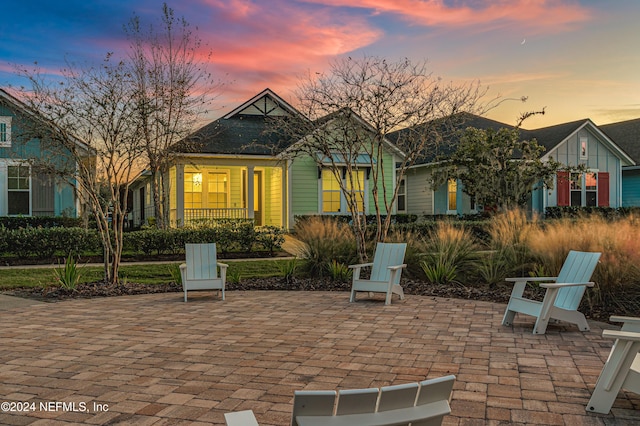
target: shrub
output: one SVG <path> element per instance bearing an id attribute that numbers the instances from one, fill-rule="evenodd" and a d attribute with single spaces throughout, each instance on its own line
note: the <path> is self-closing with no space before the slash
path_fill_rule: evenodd
<path id="1" fill-rule="evenodd" d="M 40 228 L 63 227 L 65 228 L 74 227 L 82 228 L 83 222 L 82 218 L 76 218 L 61 216 L 56 217 L 50 216 L 5 216 L 0 218 L 0 226 L 9 229 L 30 228 L 28 227 L 36 228 Z"/>
<path id="2" fill-rule="evenodd" d="M 54 271 L 55 278 L 57 283 L 64 289 L 72 291 L 76 290 L 81 276 L 80 271 L 75 260 L 73 256 L 69 255 L 66 259 L 64 267 L 56 269 Z"/>
<path id="3" fill-rule="evenodd" d="M 286 283 L 288 284 L 292 283 L 295 277 L 295 273 L 297 268 L 297 258 L 295 257 L 278 265 L 281 272 Z"/>
<path id="4" fill-rule="evenodd" d="M 349 225 L 342 222 L 332 217 L 316 216 L 295 223 L 295 235 L 304 245 L 302 248 L 302 256 L 307 259 L 306 266 L 310 274 L 320 276 L 326 273 L 326 265 L 335 260 L 336 261 L 347 265 L 355 263 L 357 258 L 355 238 Z"/>
<path id="5" fill-rule="evenodd" d="M 456 267 L 453 263 L 446 259 L 441 258 L 437 258 L 434 263 L 430 263 L 427 261 L 422 261 L 421 266 L 429 283 L 436 284 L 443 284 L 460 283 L 454 279 L 456 279 L 457 275 Z"/>
<path id="6" fill-rule="evenodd" d="M 421 262 L 421 266 L 430 281 L 435 283 L 446 284 L 454 281 L 458 278 L 458 274 L 467 272 L 473 264 L 474 256 L 477 246 L 471 234 L 463 227 L 457 228 L 447 221 L 442 221 L 429 234 L 425 241 L 425 259 Z"/>
<path id="7" fill-rule="evenodd" d="M 555 275 L 558 273 L 569 251 L 574 250 L 598 252 L 602 253 L 599 264 L 596 268 L 592 279 L 597 285 L 586 292 L 583 301 L 591 307 L 598 306 L 618 306 L 620 315 L 636 313 L 640 307 L 640 221 L 633 216 L 613 221 L 597 216 L 592 216 L 587 218 L 554 220 L 547 223 L 531 236 L 529 244 L 532 251 L 544 264 L 547 270 Z"/>
<path id="8" fill-rule="evenodd" d="M 327 265 L 327 269 L 331 278 L 335 281 L 344 282 L 351 280 L 352 274 L 352 270 L 346 265 L 335 260 L 333 260 Z"/>
<path id="9" fill-rule="evenodd" d="M 83 228 L 67 228 L 63 227 L 39 228 L 28 227 L 16 229 L 0 228 L 0 247 L 3 253 L 24 258 L 35 256 L 42 258 L 50 258 L 57 253 L 62 253 L 66 258 L 69 254 L 76 256 L 88 251 L 93 251 L 100 247 L 100 241 L 96 231 Z"/>
<path id="10" fill-rule="evenodd" d="M 256 229 L 255 239 L 257 244 L 261 246 L 271 254 L 273 254 L 276 250 L 280 250 L 285 240 L 284 235 L 285 232 L 283 228 L 278 227 L 274 226 L 263 226 Z"/>
<path id="11" fill-rule="evenodd" d="M 495 281 L 500 274 L 494 274 L 499 267 L 503 269 L 505 276 L 519 275 L 517 276 L 525 276 L 533 265 L 531 253 L 528 242 L 532 233 L 538 229 L 536 217 L 530 220 L 522 209 L 513 209 L 495 215 L 490 222 L 488 227 L 489 239 L 488 247 L 493 253 L 483 259 L 486 278 L 495 277 L 490 281 Z"/>

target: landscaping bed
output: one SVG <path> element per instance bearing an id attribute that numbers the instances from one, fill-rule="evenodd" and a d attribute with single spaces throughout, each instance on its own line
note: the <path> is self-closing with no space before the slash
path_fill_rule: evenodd
<path id="1" fill-rule="evenodd" d="M 146 284 L 131 282 L 115 286 L 97 283 L 80 283 L 75 291 L 66 290 L 58 287 L 39 287 L 19 288 L 3 291 L 4 294 L 47 302 L 55 302 L 72 299 L 84 298 L 107 297 L 153 293 L 182 292 L 182 286 L 176 283 L 160 284 Z M 507 304 L 510 296 L 511 286 L 505 285 L 490 287 L 486 285 L 466 286 L 455 284 L 448 285 L 428 283 L 420 280 L 403 279 L 402 284 L 406 295 L 416 295 L 482 301 Z M 336 281 L 327 277 L 305 278 L 294 278 L 288 281 L 281 277 L 270 277 L 266 278 L 246 278 L 237 283 L 227 282 L 226 291 L 270 290 L 275 291 L 337 291 L 350 292 L 351 283 Z M 587 318 L 602 321 L 607 321 L 611 315 L 631 315 L 631 313 L 620 313 L 620 307 L 597 307 L 592 309 L 586 308 L 581 309 Z M 539 288 L 529 287 L 525 293 L 527 297 L 541 300 L 543 293 Z"/>

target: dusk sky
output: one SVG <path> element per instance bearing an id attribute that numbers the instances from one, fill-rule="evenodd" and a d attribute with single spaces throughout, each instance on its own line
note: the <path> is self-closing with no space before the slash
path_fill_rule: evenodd
<path id="1" fill-rule="evenodd" d="M 427 60 L 432 73 L 447 81 L 466 82 L 477 80 L 489 88 L 490 95 L 511 98 L 529 97 L 527 103 L 506 102 L 486 116 L 514 125 L 520 113 L 546 107 L 546 114 L 526 121 L 524 128 L 534 128 L 586 118 L 602 124 L 640 117 L 640 0 L 305 0 L 180 0 L 166 3 L 198 30 L 198 34 L 212 53 L 211 69 L 216 77 L 226 83 L 211 118 L 221 115 L 268 87 L 293 104 L 293 91 L 301 74 L 326 70 L 330 61 L 338 57 L 380 56 L 394 61 L 407 57 L 414 61 Z M 122 28 L 136 12 L 144 23 L 155 22 L 161 15 L 162 0 L 10 0 L 3 3 L 3 24 L 0 28 L 0 86 L 26 84 L 15 76 L 14 64 L 30 65 L 37 61 L 39 66 L 53 73 L 65 66 L 65 60 L 72 62 L 100 61 L 110 51 L 124 53 L 128 45 Z"/>

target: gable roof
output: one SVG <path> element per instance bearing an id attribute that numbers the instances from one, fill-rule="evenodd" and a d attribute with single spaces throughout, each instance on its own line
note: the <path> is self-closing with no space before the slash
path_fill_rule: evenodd
<path id="1" fill-rule="evenodd" d="M 434 135 L 433 143 L 426 147 L 428 151 L 423 152 L 420 157 L 416 162 L 414 166 L 418 166 L 432 163 L 442 158 L 448 158 L 455 150 L 465 129 L 471 127 L 484 130 L 492 129 L 497 131 L 502 128 L 515 128 L 513 126 L 480 116 L 469 113 L 463 112 L 450 117 L 434 120 L 410 129 L 400 129 L 389 134 L 388 137 L 395 145 L 408 132 L 412 130 L 418 130 L 432 128 L 442 140 L 436 140 Z"/>
<path id="2" fill-rule="evenodd" d="M 635 164 L 634 159 L 630 156 L 612 139 L 589 119 L 584 119 L 531 130 L 520 129 L 521 139 L 526 140 L 534 139 L 546 149 L 541 158 L 545 160 L 549 153 L 583 128 L 587 128 L 598 135 L 603 143 L 620 158 L 623 165 L 630 165 Z M 492 129 L 497 131 L 502 128 L 514 129 L 514 126 L 468 113 L 460 113 L 453 121 L 455 128 L 449 133 L 447 143 L 439 144 L 433 152 L 425 153 L 424 158 L 415 165 L 422 165 L 432 163 L 440 157 L 446 158 L 454 152 L 464 129 L 471 127 L 484 130 Z M 636 135 L 640 135 L 640 120 L 637 120 L 635 131 Z M 404 129 L 394 133 L 398 134 L 407 130 Z M 517 158 L 519 154 L 515 152 L 513 158 Z M 637 149 L 640 151 L 640 144 Z"/>
<path id="3" fill-rule="evenodd" d="M 602 131 L 606 134 L 630 156 L 637 164 L 640 163 L 640 119 L 633 119 L 620 122 L 599 126 Z"/>
<path id="4" fill-rule="evenodd" d="M 48 120 L 40 114 L 40 112 L 36 111 L 4 89 L 0 88 L 0 102 L 2 102 L 9 106 L 9 108 L 14 108 L 18 110 L 26 116 L 45 124 L 55 131 L 60 130 L 55 124 Z M 95 153 L 95 149 L 74 135 L 70 135 L 73 142 L 77 147 L 85 152 L 92 154 Z"/>
<path id="5" fill-rule="evenodd" d="M 547 149 L 541 158 L 545 159 L 549 156 L 549 152 L 554 149 L 568 138 L 584 128 L 588 128 L 599 136 L 601 142 L 606 146 L 620 159 L 623 166 L 635 165 L 634 160 L 618 145 L 597 126 L 589 119 L 585 119 L 576 121 L 538 129 L 525 132 L 535 138 L 542 145 Z"/>
<path id="6" fill-rule="evenodd" d="M 209 154 L 262 155 L 273 155 L 273 148 L 277 146 L 287 145 L 291 142 L 287 138 L 269 131 L 268 117 L 292 115 L 300 115 L 298 111 L 272 91 L 267 88 L 222 117 L 204 126 L 186 138 L 184 144 L 178 144 L 177 151 L 182 153 L 193 152 L 193 149 L 189 149 L 189 145 L 196 145 L 195 152 Z"/>

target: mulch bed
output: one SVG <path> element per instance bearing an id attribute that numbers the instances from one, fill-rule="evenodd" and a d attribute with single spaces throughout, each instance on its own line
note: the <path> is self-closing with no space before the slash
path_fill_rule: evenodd
<path id="1" fill-rule="evenodd" d="M 2 292 L 4 294 L 47 302 L 56 302 L 69 299 L 106 297 L 154 293 L 177 292 L 183 291 L 181 285 L 175 283 L 165 284 L 145 284 L 130 282 L 116 286 L 98 282 L 81 284 L 74 292 L 56 287 L 45 287 L 17 288 Z M 405 294 L 483 301 L 498 303 L 508 303 L 512 286 L 504 285 L 492 287 L 481 285 L 471 287 L 458 284 L 446 285 L 432 284 L 417 280 L 403 279 L 402 284 Z M 230 291 L 239 290 L 245 291 L 252 290 L 308 291 L 350 291 L 351 283 L 335 281 L 328 278 L 294 278 L 287 282 L 283 277 L 273 277 L 269 278 L 243 278 L 239 283 L 227 282 L 226 289 Z M 619 311 L 610 311 L 604 308 L 595 310 L 581 309 L 587 318 L 606 322 L 611 315 L 621 315 Z M 525 293 L 526 297 L 542 300 L 543 292 L 539 289 L 528 287 Z"/>

